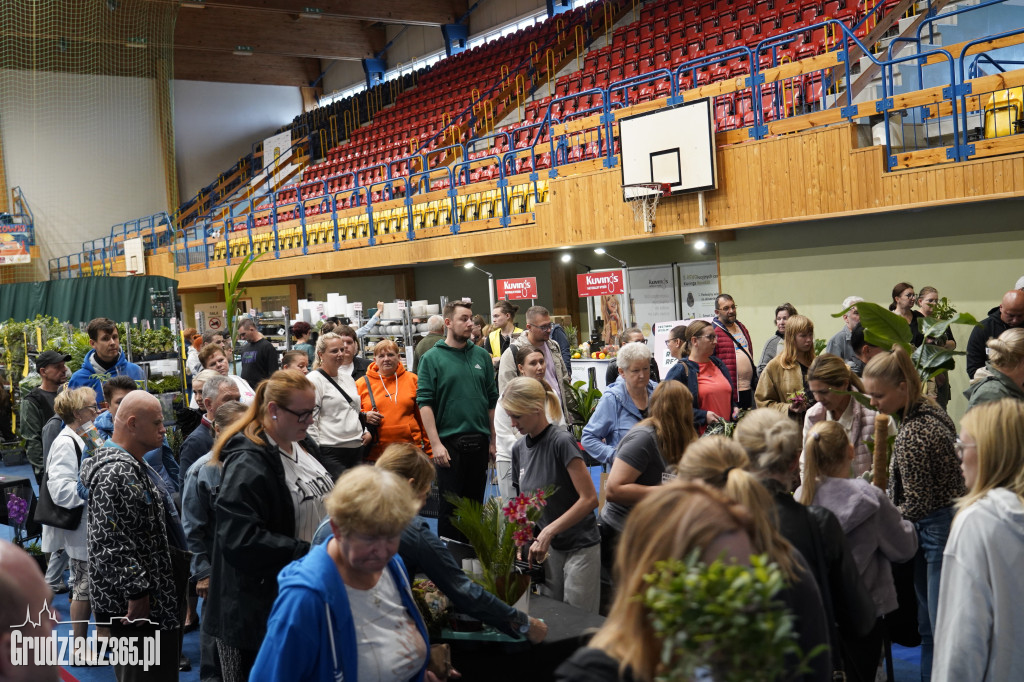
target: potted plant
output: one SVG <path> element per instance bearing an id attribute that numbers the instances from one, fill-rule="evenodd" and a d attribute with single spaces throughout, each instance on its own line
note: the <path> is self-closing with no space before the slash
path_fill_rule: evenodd
<path id="1" fill-rule="evenodd" d="M 781 571 L 763 555 L 750 557 L 750 566 L 723 563 L 720 559 L 708 564 L 699 561 L 696 550 L 687 558 L 657 562 L 652 573 L 645 576 L 647 587 L 637 598 L 646 608 L 653 631 L 661 642 L 659 682 L 689 682 L 712 679 L 716 682 L 767 682 L 782 679 L 799 671 L 787 670 L 787 657 L 797 661 L 801 672 L 815 655 L 825 655 L 823 644 L 805 656 L 798 646 L 795 617 L 776 597 L 785 584 Z"/>
<path id="2" fill-rule="evenodd" d="M 26 529 L 30 506 L 26 498 L 9 492 L 7 502 L 8 521 L 14 530 L 12 542 L 25 550 L 38 562 L 44 575 L 47 565 L 46 557 L 42 552 L 38 542 L 30 542 Z"/>
<path id="3" fill-rule="evenodd" d="M 448 498 L 454 507 L 452 525 L 464 534 L 473 548 L 480 563 L 480 572 L 470 573 L 471 578 L 489 592 L 508 604 L 513 605 L 529 590 L 529 576 L 516 570 L 516 562 L 520 549 L 531 543 L 534 537 L 533 528 L 554 489 L 550 487 L 536 490 L 531 496 L 523 493 L 502 505 L 500 498 L 493 497 L 483 504 L 477 501 L 449 494 Z"/>

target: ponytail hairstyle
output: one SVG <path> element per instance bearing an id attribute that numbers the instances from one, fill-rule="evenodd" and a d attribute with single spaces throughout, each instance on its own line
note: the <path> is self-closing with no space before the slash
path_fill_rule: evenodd
<path id="1" fill-rule="evenodd" d="M 259 384 L 255 391 L 255 396 L 244 415 L 235 421 L 220 433 L 213 446 L 211 462 L 216 463 L 222 462 L 223 450 L 230 439 L 240 432 L 252 442 L 261 447 L 266 447 L 266 442 L 262 436 L 266 429 L 266 422 L 269 418 L 268 413 L 268 405 L 272 402 L 279 405 L 285 405 L 294 394 L 305 391 L 314 392 L 313 384 L 298 370 L 278 370 L 268 379 Z"/>
<path id="2" fill-rule="evenodd" d="M 909 408 L 919 402 L 928 399 L 923 397 L 920 377 L 910 357 L 901 344 L 894 344 L 890 353 L 881 353 L 872 358 L 865 367 L 862 374 L 863 379 L 879 380 L 889 384 L 894 387 L 898 387 L 900 383 L 905 383 L 907 387 L 907 401 L 903 409 L 904 416 Z"/>
<path id="3" fill-rule="evenodd" d="M 734 439 L 745 451 L 750 461 L 750 470 L 760 477 L 790 474 L 793 470 L 801 449 L 801 436 L 799 427 L 783 413 L 769 408 L 758 408 L 749 413 L 738 423 L 734 432 Z"/>
<path id="4" fill-rule="evenodd" d="M 556 420 L 561 417 L 562 413 L 559 397 L 547 383 L 528 377 L 516 377 L 508 383 L 500 400 L 503 407 L 507 413 L 519 415 L 542 411 Z"/>
<path id="5" fill-rule="evenodd" d="M 865 390 L 862 381 L 851 370 L 843 359 L 830 353 L 821 353 L 811 364 L 806 377 L 808 382 L 812 380 L 821 381 L 831 388 L 842 391 L 857 390 L 863 394 Z"/>
<path id="6" fill-rule="evenodd" d="M 723 491 L 732 499 L 747 508 L 753 518 L 753 529 L 751 535 L 752 546 L 757 553 L 767 554 L 770 560 L 775 562 L 789 581 L 799 580 L 798 565 L 794 558 L 792 545 L 779 533 L 777 510 L 772 496 L 749 470 L 750 460 L 742 447 L 732 440 L 722 436 L 703 437 L 687 448 L 681 461 L 675 468 L 680 478 L 688 480 L 700 480 Z"/>
<path id="7" fill-rule="evenodd" d="M 799 502 L 805 505 L 812 505 L 820 479 L 839 469 L 845 459 L 847 466 L 847 475 L 849 475 L 849 439 L 844 428 L 837 421 L 821 421 L 810 430 L 804 446 L 805 470 Z"/>
<path id="8" fill-rule="evenodd" d="M 684 355 L 688 356 L 693 348 L 693 338 L 704 332 L 705 328 L 712 327 L 711 323 L 701 320 L 695 320 L 687 325 L 685 329 L 685 340 Z"/>
<path id="9" fill-rule="evenodd" d="M 332 331 L 320 334 L 316 342 L 313 365 L 311 369 L 319 368 L 321 364 L 321 356 L 325 351 L 329 341 L 342 338 L 341 334 L 333 331 L 344 325 L 337 325 L 332 327 Z"/>
<path id="10" fill-rule="evenodd" d="M 889 306 L 889 311 L 895 311 L 897 306 L 896 303 L 896 299 L 900 297 L 906 290 L 914 288 L 912 284 L 905 282 L 900 282 L 893 287 L 891 295 L 891 302 Z"/>
<path id="11" fill-rule="evenodd" d="M 779 355 L 779 361 L 782 367 L 786 369 L 792 369 L 797 367 L 799 356 L 796 346 L 796 336 L 799 334 L 809 333 L 813 335 L 814 331 L 813 323 L 808 317 L 801 315 L 793 315 L 787 321 L 784 336 L 784 345 Z M 813 358 L 813 349 L 810 354 Z"/>
<path id="12" fill-rule="evenodd" d="M 679 462 L 686 448 L 698 438 L 693 421 L 693 398 L 688 388 L 680 381 L 666 381 L 658 384 L 651 395 L 649 407 L 649 416 L 636 426 L 650 426 L 654 428 L 659 451 L 666 464 L 673 465 Z"/>

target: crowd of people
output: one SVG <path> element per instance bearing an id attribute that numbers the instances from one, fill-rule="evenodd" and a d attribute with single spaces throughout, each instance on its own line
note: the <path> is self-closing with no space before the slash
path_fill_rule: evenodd
<path id="1" fill-rule="evenodd" d="M 362 330 L 334 322 L 313 340 L 308 324 L 295 324 L 296 349 L 282 356 L 249 320 L 241 323 L 240 377 L 231 373 L 234 352 L 223 333 L 196 334 L 188 355 L 198 419 L 176 459 L 168 446 L 160 402 L 136 386 L 142 372 L 121 353 L 115 324 L 103 318 L 88 324 L 92 352 L 66 384 L 68 357 L 48 350 L 35 358 L 42 385 L 22 400 L 22 426 L 34 470 L 57 506 L 82 512 L 68 528 L 43 527 L 51 570 L 11 593 L 7 583 L 26 572 L 20 554 L 0 543 L 0 627 L 19 622 L 18 610 L 41 594 L 70 590 L 73 620 L 94 619 L 105 637 L 136 636 L 160 631 L 161 663 L 155 666 L 117 665 L 118 680 L 172 680 L 190 663 L 181 656 L 181 634 L 200 628 L 202 680 L 441 680 L 444 673 L 428 667 L 432 643 L 411 592 L 412 578 L 424 572 L 461 610 L 507 634 L 542 643 L 548 627 L 485 592 L 462 571 L 443 540 L 467 541 L 453 523 L 451 495 L 483 501 L 491 470 L 502 498 L 551 489 L 521 559 L 544 572 L 541 593 L 608 620 L 589 642 L 558 669 L 559 680 L 653 680 L 662 673 L 661 642 L 638 595 L 657 561 L 691 555 L 745 564 L 762 553 L 780 568 L 784 584 L 778 598 L 795 614 L 795 638 L 804 652 L 822 651 L 801 667 L 789 660 L 791 680 L 876 680 L 886 643 L 898 636 L 895 611 L 916 611 L 923 680 L 1007 680 L 1024 662 L 1016 628 L 1024 625 L 1013 596 L 1024 587 L 1016 561 L 1024 551 L 1024 293 L 1013 289 L 970 335 L 968 409 L 959 433 L 946 411 L 949 384 L 922 377 L 903 345 L 883 348 L 859 320 L 856 295 L 843 300 L 843 325 L 816 356 L 813 323 L 788 302 L 775 308 L 776 334 L 764 344 L 760 359 L 731 295 L 718 295 L 712 321 L 697 320 L 670 330 L 667 346 L 674 362 L 662 380 L 652 374 L 652 352 L 638 329 L 623 330 L 611 381 L 585 426 L 571 386 L 569 359 L 548 310 L 534 305 L 517 328 L 515 306 L 501 301 L 488 326 L 468 302 L 452 301 L 433 319 L 409 369 L 394 341 L 376 342 L 370 360 L 358 352 Z M 925 321 L 938 303 L 938 291 L 900 283 L 892 290 L 892 311 L 906 320 L 913 343 L 956 347 L 952 335 L 930 336 Z M 436 534 L 419 515 L 434 485 L 439 499 Z M 602 500 L 587 464 L 604 466 Z M 891 440 L 891 462 L 876 455 Z"/>

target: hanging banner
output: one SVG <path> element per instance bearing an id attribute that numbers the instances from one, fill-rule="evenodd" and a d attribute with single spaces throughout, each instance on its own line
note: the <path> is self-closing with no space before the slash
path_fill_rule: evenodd
<path id="1" fill-rule="evenodd" d="M 714 316 L 715 300 L 719 292 L 719 286 L 717 265 L 716 261 L 705 261 L 692 263 L 681 263 L 677 265 L 678 270 L 682 316 L 683 320 L 687 320 Z"/>
<path id="2" fill-rule="evenodd" d="M 673 274 L 673 269 L 671 265 L 629 268 L 629 289 L 634 309 L 634 318 L 638 326 L 643 332 L 645 337 L 650 337 L 655 323 L 660 320 L 672 319 L 677 315 Z"/>
<path id="3" fill-rule="evenodd" d="M 29 247 L 33 242 L 33 237 L 30 226 L 17 223 L 0 224 L 0 265 L 29 263 L 31 260 Z"/>
<path id="4" fill-rule="evenodd" d="M 622 270 L 609 270 L 605 271 L 585 273 L 576 275 L 579 297 L 590 297 L 625 294 L 624 286 L 625 278 Z"/>
<path id="5" fill-rule="evenodd" d="M 533 277 L 522 277 L 524 278 L 502 279 L 497 280 L 497 298 L 500 300 L 528 300 L 538 298 L 537 293 L 537 280 Z"/>
<path id="6" fill-rule="evenodd" d="M 288 156 L 292 143 L 290 130 L 266 138 L 263 143 L 263 168 L 272 174 L 271 185 L 276 188 L 283 181 L 290 166 L 283 163 L 282 158 Z"/>

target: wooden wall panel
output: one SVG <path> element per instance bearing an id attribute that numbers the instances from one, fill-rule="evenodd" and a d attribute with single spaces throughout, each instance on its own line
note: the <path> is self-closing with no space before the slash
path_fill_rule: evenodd
<path id="1" fill-rule="evenodd" d="M 534 223 L 501 228 L 495 221 L 465 225 L 462 233 L 314 254 L 274 261 L 268 255 L 254 265 L 247 280 L 294 278 L 296 273 L 326 273 L 357 270 L 369 271 L 465 258 L 546 251 L 562 247 L 697 234 L 864 213 L 1024 196 L 1024 154 L 978 159 L 961 163 L 886 172 L 883 147 L 853 148 L 856 136 L 853 126 L 837 125 L 775 138 L 718 148 L 719 190 L 706 193 L 706 225 L 701 227 L 697 195 L 682 195 L 661 199 L 652 233 L 646 233 L 621 198 L 621 173 L 619 167 L 572 173 L 572 167 L 559 169 L 560 176 L 549 181 L 550 202 L 536 206 Z M 176 273 L 182 289 L 215 286 L 224 280 L 219 268 Z M 151 256 L 151 271 L 174 270 L 169 260 L 154 264 Z"/>

